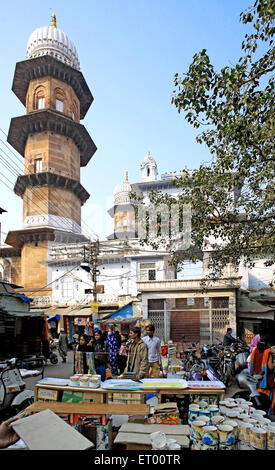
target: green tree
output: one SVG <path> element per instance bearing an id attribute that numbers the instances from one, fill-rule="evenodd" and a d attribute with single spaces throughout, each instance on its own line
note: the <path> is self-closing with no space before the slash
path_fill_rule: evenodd
<path id="1" fill-rule="evenodd" d="M 230 262 L 237 267 L 242 259 L 249 266 L 253 266 L 256 258 L 268 258 L 265 265 L 270 266 L 275 262 L 274 195 L 275 168 L 274 157 L 274 74 L 275 58 L 273 41 L 275 6 L 274 0 L 256 0 L 254 5 L 240 15 L 240 19 L 244 24 L 252 23 L 251 33 L 246 35 L 242 44 L 242 55 L 235 66 L 227 66 L 216 72 L 205 49 L 195 55 L 187 72 L 180 77 L 177 73 L 174 78 L 175 89 L 171 98 L 179 113 L 184 112 L 185 119 L 195 128 L 203 130 L 196 141 L 207 146 L 212 156 L 211 161 L 190 172 L 183 170 L 183 176 L 174 182 L 180 190 L 180 200 L 182 204 L 192 204 L 192 245 L 183 255 L 187 258 L 196 259 L 197 252 L 207 250 L 211 245 L 210 276 L 213 280 L 219 277 L 224 267 Z M 163 202 L 168 197 L 152 194 L 152 202 Z M 175 253 L 174 262 L 179 261 Z"/>

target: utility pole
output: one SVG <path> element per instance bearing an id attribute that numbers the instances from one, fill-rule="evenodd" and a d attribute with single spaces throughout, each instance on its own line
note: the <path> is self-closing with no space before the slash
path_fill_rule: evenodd
<path id="1" fill-rule="evenodd" d="M 91 270 L 93 285 L 93 296 L 94 302 L 97 302 L 97 276 L 98 272 L 99 272 L 97 268 L 98 264 L 99 246 L 99 240 L 95 241 L 97 242 L 93 242 L 89 241 L 89 262 L 91 266 Z"/>
<path id="2" fill-rule="evenodd" d="M 99 239 L 98 239 L 94 242 L 93 243 L 90 239 L 89 242 L 89 263 L 91 267 L 91 275 L 93 283 L 93 302 L 91 310 L 93 314 L 93 318 L 97 323 L 98 316 L 97 295 L 97 275 L 99 272 L 97 268 L 98 264 L 99 246 Z"/>

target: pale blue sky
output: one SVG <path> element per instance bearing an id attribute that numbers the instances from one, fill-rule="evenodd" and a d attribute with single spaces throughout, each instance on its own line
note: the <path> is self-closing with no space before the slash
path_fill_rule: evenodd
<path id="1" fill-rule="evenodd" d="M 58 27 L 68 35 L 77 48 L 81 70 L 94 97 L 94 101 L 82 123 L 87 129 L 98 148 L 89 165 L 81 170 L 82 183 L 91 196 L 82 209 L 82 217 L 86 234 L 89 228 L 104 238 L 112 232 L 112 220 L 105 211 L 111 206 L 114 187 L 124 180 L 125 169 L 129 171 L 129 182 L 140 182 L 140 164 L 149 150 L 157 162 L 160 177 L 163 173 L 182 169 L 186 165 L 190 168 L 195 168 L 209 159 L 209 153 L 204 147 L 196 143 L 195 137 L 197 133 L 171 103 L 174 73 L 185 73 L 195 53 L 206 48 L 212 62 L 217 69 L 235 63 L 241 55 L 241 42 L 248 28 L 239 22 L 239 13 L 253 3 L 249 0 L 83 0 L 77 2 L 70 0 L 30 0 L 26 1 L 14 0 L 10 2 L 2 2 L 0 24 L 1 55 L 0 60 L 0 127 L 7 135 L 11 118 L 25 114 L 25 109 L 11 90 L 15 63 L 26 59 L 26 46 L 30 35 L 37 27 L 50 25 L 52 11 L 56 13 Z M 17 180 L 0 161 L 0 206 L 9 211 L 1 216 L 2 232 L 20 228 L 22 224 L 22 201 L 2 184 L 3 174 L 13 183 Z M 5 151 L 19 171 L 22 165 L 0 140 L 0 156 Z M 0 139 L 6 141 L 5 135 L 0 131 Z M 5 179 L 6 184 L 12 185 Z"/>

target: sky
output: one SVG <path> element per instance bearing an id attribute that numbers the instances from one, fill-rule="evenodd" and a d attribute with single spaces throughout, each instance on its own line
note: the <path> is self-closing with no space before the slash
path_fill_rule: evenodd
<path id="1" fill-rule="evenodd" d="M 130 183 L 141 181 L 140 165 L 149 151 L 158 164 L 159 179 L 163 173 L 181 170 L 186 166 L 193 170 L 211 159 L 207 149 L 195 141 L 199 131 L 192 128 L 171 102 L 174 86 L 174 75 L 186 72 L 195 54 L 205 48 L 216 71 L 225 66 L 234 65 L 242 54 L 241 43 L 248 30 L 239 20 L 240 14 L 251 4 L 251 0 L 83 0 L 77 2 L 70 0 L 30 0 L 26 1 L 15 0 L 1 3 L 0 36 L 1 46 L 0 69 L 0 206 L 9 212 L 1 215 L 2 237 L 3 242 L 8 231 L 20 229 L 23 224 L 21 199 L 12 192 L 17 176 L 7 165 L 7 161 L 21 174 L 23 167 L 23 158 L 6 141 L 11 118 L 25 114 L 25 108 L 11 90 L 16 63 L 26 59 L 26 48 L 29 37 L 36 28 L 51 24 L 51 16 L 54 11 L 57 19 L 57 27 L 66 33 L 75 45 L 78 52 L 81 71 L 95 99 L 82 122 L 98 148 L 87 166 L 81 169 L 81 183 L 90 194 L 90 198 L 82 208 L 82 224 L 84 235 L 97 235 L 103 240 L 112 232 L 113 222 L 107 211 L 113 204 L 113 192 L 115 187 L 123 181 L 127 169 Z"/>

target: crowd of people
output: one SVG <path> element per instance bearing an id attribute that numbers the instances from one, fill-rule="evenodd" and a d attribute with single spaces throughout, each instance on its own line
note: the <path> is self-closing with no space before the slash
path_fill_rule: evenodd
<path id="1" fill-rule="evenodd" d="M 85 334 L 74 335 L 73 348 L 75 352 L 80 352 L 93 353 L 95 369 L 97 374 L 101 375 L 103 381 L 108 378 L 121 375 L 127 372 L 134 373 L 137 379 L 149 377 L 150 371 L 154 378 L 160 377 L 161 363 L 161 341 L 155 334 L 155 325 L 149 324 L 143 332 L 140 327 L 130 327 L 128 335 L 121 335 L 114 326 L 110 327 L 103 333 L 99 328 L 95 328 L 92 338 Z M 87 361 L 86 355 L 83 355 L 83 372 L 87 373 L 89 369 Z M 61 356 L 64 355 L 64 349 L 61 350 Z M 60 343 L 64 346 L 63 337 Z"/>

